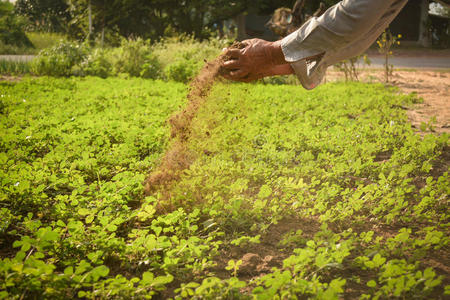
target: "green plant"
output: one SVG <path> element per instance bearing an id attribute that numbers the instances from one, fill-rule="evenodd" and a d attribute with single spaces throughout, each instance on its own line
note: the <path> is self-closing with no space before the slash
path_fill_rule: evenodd
<path id="1" fill-rule="evenodd" d="M 135 40 L 131 39 L 127 40 L 123 39 L 120 47 L 116 49 L 112 52 L 113 69 L 115 74 L 124 73 L 137 77 L 141 76 L 149 78 L 156 78 L 160 70 L 159 62 L 152 52 L 149 42 L 139 38 Z"/>
<path id="2" fill-rule="evenodd" d="M 226 41 L 218 39 L 205 40 L 201 42 L 190 36 L 182 35 L 178 35 L 180 36 L 165 38 L 153 45 L 152 46 L 153 52 L 158 58 L 163 69 L 167 67 L 167 66 L 180 60 L 191 60 L 198 63 L 196 73 L 202 65 L 204 60 L 211 60 L 218 56 L 223 48 L 229 45 Z"/>
<path id="3" fill-rule="evenodd" d="M 86 56 L 86 52 L 83 46 L 74 43 L 61 41 L 59 44 L 51 48 L 42 50 L 37 57 L 33 60 L 31 68 L 33 73 L 39 75 L 62 76 L 68 76 L 72 75 L 74 67 L 83 61 Z"/>
<path id="4" fill-rule="evenodd" d="M 161 65 L 157 56 L 152 53 L 148 55 L 144 58 L 145 60 L 144 65 L 143 63 L 141 71 L 139 75 L 143 78 L 147 78 L 156 79 L 161 77 L 162 69 Z"/>
<path id="5" fill-rule="evenodd" d="M 165 77 L 169 80 L 186 83 L 194 77 L 199 67 L 199 62 L 191 59 L 186 59 L 184 60 L 180 60 L 166 66 L 164 70 Z"/>
<path id="6" fill-rule="evenodd" d="M 204 60 L 212 60 L 219 54 L 224 45 L 217 40 L 199 42 L 188 36 L 181 35 L 179 36 L 165 39 L 153 46 L 154 52 L 161 61 L 161 65 L 164 71 L 164 77 L 170 80 L 187 83 L 191 79 L 198 73 L 204 64 Z"/>
<path id="7" fill-rule="evenodd" d="M 0 43 L 4 45 L 8 45 L 26 48 L 33 48 L 33 45 L 24 32 L 25 22 L 19 17 L 14 13 L 14 8 L 13 4 L 8 1 L 0 0 Z"/>
<path id="8" fill-rule="evenodd" d="M 226 268 L 224 269 L 231 271 L 233 277 L 237 277 L 237 273 L 239 269 L 239 266 L 242 265 L 243 261 L 241 260 L 236 261 L 232 260 L 229 260 Z"/>
<path id="9" fill-rule="evenodd" d="M 399 45 L 400 43 L 399 39 L 402 37 L 401 34 L 395 36 L 389 31 L 391 30 L 386 30 L 377 41 L 378 49 L 378 50 L 380 54 L 384 55 L 384 71 L 385 82 L 388 83 L 389 81 L 390 76 L 392 76 L 393 72 L 393 65 L 389 63 L 389 57 L 393 55 L 392 48 L 393 46 L 397 44 Z"/>
<path id="10" fill-rule="evenodd" d="M 112 65 L 108 59 L 107 51 L 103 49 L 93 49 L 89 54 L 85 56 L 84 60 L 80 64 L 80 73 L 84 75 L 99 76 L 97 77 L 105 78 L 112 74 Z"/>

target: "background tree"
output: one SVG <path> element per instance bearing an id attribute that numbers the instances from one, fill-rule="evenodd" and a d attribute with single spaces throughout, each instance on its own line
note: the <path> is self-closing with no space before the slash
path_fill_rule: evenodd
<path id="1" fill-rule="evenodd" d="M 10 3 L 6 1 L 0 0 L 0 42 L 5 45 L 11 45 L 21 47 L 33 47 L 31 42 L 26 35 L 24 31 L 24 27 L 25 25 L 24 21 L 17 17 L 14 11 L 14 6 Z"/>
<path id="2" fill-rule="evenodd" d="M 296 0 L 284 0 L 275 2 L 270 0 L 236 0 L 231 2 L 227 0 L 187 0 L 183 1 L 175 0 L 17 0 L 16 5 L 17 12 L 29 20 L 31 29 L 66 33 L 71 38 L 85 40 L 89 34 L 89 6 L 91 11 L 92 21 L 92 37 L 102 41 L 106 39 L 109 43 L 117 36 L 130 37 L 138 37 L 155 40 L 160 38 L 170 31 L 190 34 L 199 39 L 207 38 L 214 31 L 220 29 L 223 21 L 234 17 L 241 13 L 248 11 L 255 11 L 260 14 L 271 14 L 281 6 L 292 7 Z M 315 1 L 306 1 L 304 11 L 311 14 L 317 9 L 319 2 Z M 325 0 L 327 5 L 331 5 L 338 0 Z"/>
<path id="3" fill-rule="evenodd" d="M 27 18 L 29 22 L 28 29 L 31 30 L 53 32 L 67 32 L 67 24 L 70 20 L 70 15 L 68 9 L 68 3 L 64 0 L 17 0 L 15 4 L 15 9 L 17 13 Z"/>
<path id="4" fill-rule="evenodd" d="M 279 1 L 263 0 L 259 0 L 251 3 L 253 3 L 252 5 L 257 8 L 258 13 L 262 14 L 271 15 L 278 8 L 282 7 L 293 8 L 296 0 L 283 0 Z M 304 4 L 303 13 L 311 15 L 319 8 L 321 2 L 323 2 L 327 8 L 339 2 L 341 0 L 323 0 L 319 1 L 311 0 L 306 0 Z"/>

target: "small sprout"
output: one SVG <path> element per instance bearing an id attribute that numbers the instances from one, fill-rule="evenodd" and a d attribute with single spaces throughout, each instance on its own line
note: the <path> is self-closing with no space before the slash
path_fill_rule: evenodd
<path id="1" fill-rule="evenodd" d="M 232 275 L 235 277 L 237 276 L 237 272 L 238 272 L 240 265 L 244 262 L 241 260 L 236 261 L 232 260 L 229 260 L 228 263 L 227 267 L 224 268 L 227 270 L 232 271 Z"/>

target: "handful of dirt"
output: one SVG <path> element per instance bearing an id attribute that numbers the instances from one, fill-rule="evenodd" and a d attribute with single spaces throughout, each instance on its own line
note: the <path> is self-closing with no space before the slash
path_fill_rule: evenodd
<path id="1" fill-rule="evenodd" d="M 246 44 L 239 42 L 235 42 L 227 49 L 244 49 L 246 46 Z M 219 58 L 221 66 L 224 62 L 234 59 L 229 56 L 225 54 L 219 56 Z M 220 66 L 219 71 L 219 75 L 224 76 L 222 75 L 227 75 L 233 70 L 222 68 L 224 67 Z"/>

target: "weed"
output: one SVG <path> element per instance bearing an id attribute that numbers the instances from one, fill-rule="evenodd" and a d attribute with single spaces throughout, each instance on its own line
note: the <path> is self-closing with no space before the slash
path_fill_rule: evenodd
<path id="1" fill-rule="evenodd" d="M 388 83 L 389 81 L 389 77 L 392 76 L 393 70 L 393 65 L 389 64 L 389 57 L 393 55 L 392 48 L 395 44 L 400 44 L 399 40 L 402 36 L 400 34 L 397 36 L 392 35 L 392 33 L 388 30 L 386 30 L 377 41 L 378 49 L 379 52 L 383 55 L 384 55 L 385 60 L 384 65 L 385 73 L 384 71 L 385 77 L 385 82 Z"/>

